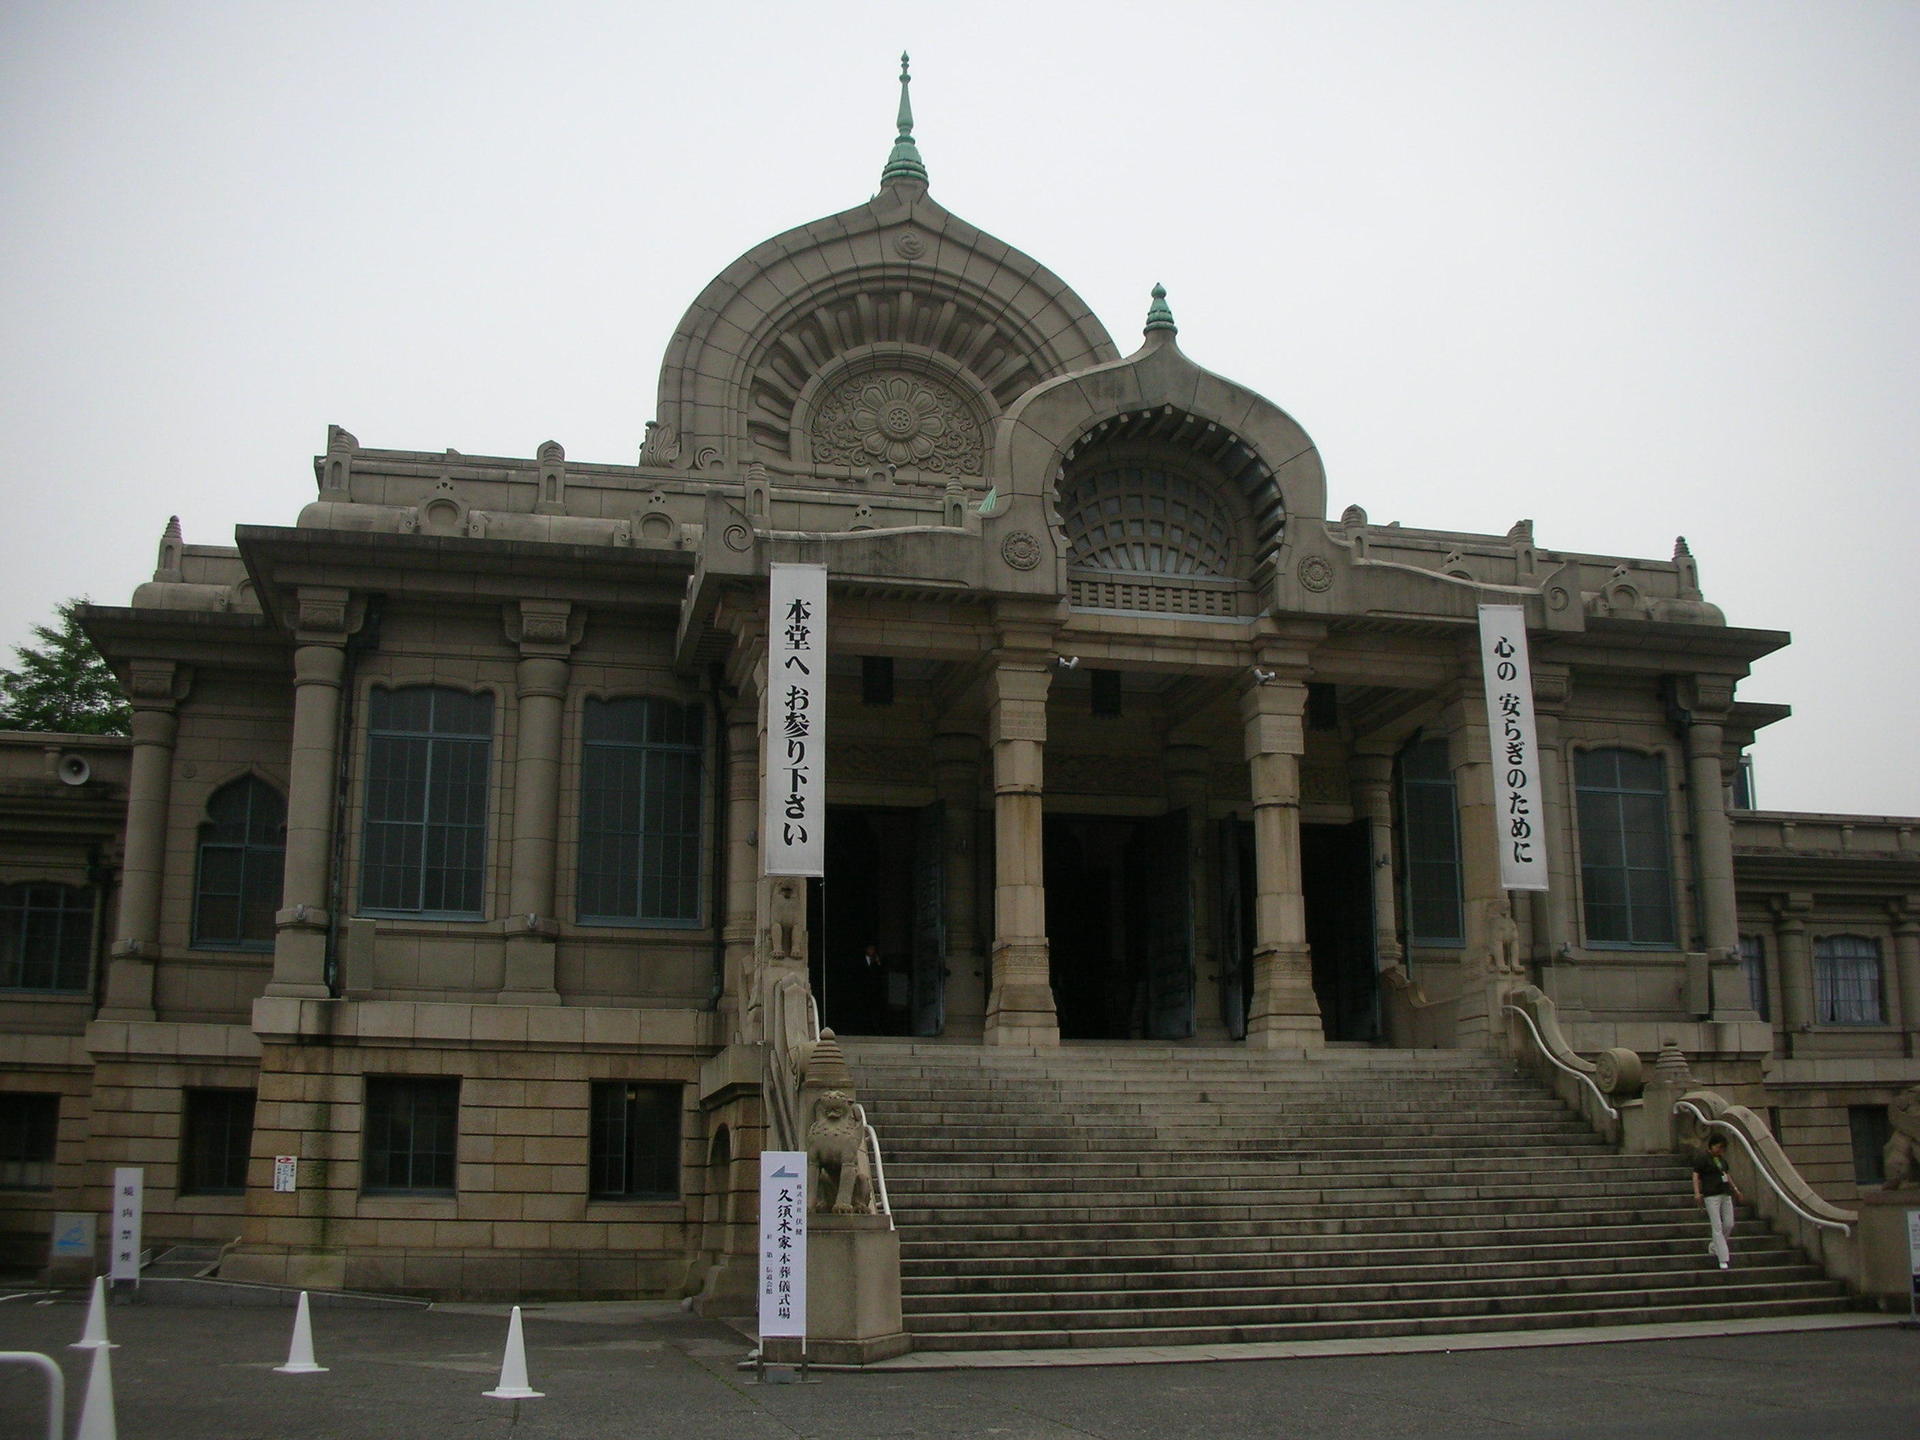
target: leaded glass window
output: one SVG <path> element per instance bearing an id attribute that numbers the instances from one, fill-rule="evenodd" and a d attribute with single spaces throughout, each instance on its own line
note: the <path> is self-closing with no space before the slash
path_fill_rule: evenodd
<path id="1" fill-rule="evenodd" d="M 697 924 L 700 918 L 704 714 L 699 705 L 682 705 L 650 696 L 608 700 L 590 699 L 583 710 L 578 915 L 582 923 Z"/>
<path id="2" fill-rule="evenodd" d="M 1871 937 L 1849 934 L 1816 937 L 1813 946 L 1817 1023 L 1837 1025 L 1876 1025 L 1884 1023 L 1881 955 L 1879 942 Z"/>
<path id="3" fill-rule="evenodd" d="M 416 687 L 396 690 L 375 689 L 370 700 L 360 905 L 365 911 L 480 919 L 484 909 L 484 867 L 493 697 L 434 687 Z"/>
<path id="4" fill-rule="evenodd" d="M 1670 947 L 1676 943 L 1677 928 L 1672 890 L 1672 861 L 1667 828 L 1667 794 L 1663 759 L 1658 755 L 1620 749 L 1578 751 L 1574 760 L 1586 939 L 1589 944 L 1629 947 Z"/>
<path id="5" fill-rule="evenodd" d="M 265 951 L 274 947 L 274 917 L 280 903 L 285 851 L 285 801 L 271 785 L 249 775 L 216 790 L 207 803 L 207 821 L 200 827 L 194 915 L 194 945 L 199 948 L 234 948 Z"/>
<path id="6" fill-rule="evenodd" d="M 21 883 L 0 887 L 0 988 L 85 994 L 90 982 L 94 911 L 92 890 L 50 883 Z"/>

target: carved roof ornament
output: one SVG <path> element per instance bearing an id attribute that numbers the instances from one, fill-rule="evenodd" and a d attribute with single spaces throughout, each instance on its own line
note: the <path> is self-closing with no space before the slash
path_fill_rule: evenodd
<path id="1" fill-rule="evenodd" d="M 1157 332 L 1164 332 L 1171 336 L 1177 334 L 1177 327 L 1166 299 L 1166 291 L 1163 285 L 1156 283 L 1151 290 L 1152 301 L 1143 331 L 1144 335 L 1151 337 Z"/>
<path id="2" fill-rule="evenodd" d="M 910 80 L 908 55 L 904 50 L 901 56 L 900 97 L 897 115 L 897 136 L 881 177 L 883 186 L 905 181 L 927 185 L 928 175 L 912 134 L 913 124 L 909 90 Z"/>

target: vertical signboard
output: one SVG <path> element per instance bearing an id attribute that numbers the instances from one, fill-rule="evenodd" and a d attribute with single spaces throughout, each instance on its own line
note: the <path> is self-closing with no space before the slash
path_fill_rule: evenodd
<path id="1" fill-rule="evenodd" d="M 112 1243 L 110 1279 L 115 1282 L 126 1280 L 139 1282 L 144 1180 L 143 1167 L 123 1167 L 114 1170 L 111 1231 Z"/>
<path id="2" fill-rule="evenodd" d="M 1543 891 L 1548 889 L 1546 833 L 1532 687 L 1523 607 L 1485 604 L 1479 607 L 1479 633 L 1491 749 L 1495 827 L 1502 888 L 1509 890 Z"/>
<path id="3" fill-rule="evenodd" d="M 776 564 L 771 565 L 762 847 L 766 875 L 823 876 L 827 571 L 824 565 Z"/>
<path id="4" fill-rule="evenodd" d="M 1920 1318 L 1920 1210 L 1907 1210 L 1906 1215 L 1907 1222 L 1911 1281 L 1910 1300 L 1910 1318 Z"/>
<path id="5" fill-rule="evenodd" d="M 807 1269 L 808 1157 L 805 1151 L 762 1151 L 760 1158 L 761 1257 L 759 1307 L 760 1338 L 805 1336 L 807 1315 Z"/>
<path id="6" fill-rule="evenodd" d="M 297 1189 L 297 1157 L 292 1155 L 276 1155 L 274 1159 L 273 1182 L 273 1192 L 278 1193 L 294 1193 Z"/>

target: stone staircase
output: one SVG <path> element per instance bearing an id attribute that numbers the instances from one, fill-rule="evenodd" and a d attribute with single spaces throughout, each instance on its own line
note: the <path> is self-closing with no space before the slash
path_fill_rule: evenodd
<path id="1" fill-rule="evenodd" d="M 1670 1158 L 1616 1154 L 1539 1087 L 1479 1053 L 1333 1047 L 1311 1059 L 1275 1057 L 1237 1047 L 1070 1043 L 1053 1052 L 873 1039 L 845 1042 L 868 1116 L 879 1131 L 901 1246 L 906 1323 L 919 1350 L 1188 1345 L 1492 1331 L 1828 1312 L 1849 1308 L 1846 1292 L 1757 1220 L 1741 1219 L 1730 1272 L 1711 1265 L 1687 1167 Z"/>

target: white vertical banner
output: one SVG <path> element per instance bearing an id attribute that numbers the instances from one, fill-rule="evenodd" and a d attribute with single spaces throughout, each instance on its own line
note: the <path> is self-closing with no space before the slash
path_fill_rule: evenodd
<path id="1" fill-rule="evenodd" d="M 144 1170 L 139 1167 L 122 1167 L 114 1170 L 112 1215 L 110 1230 L 112 1238 L 110 1279 L 115 1282 L 123 1280 L 139 1281 L 143 1214 Z"/>
<path id="2" fill-rule="evenodd" d="M 827 570 L 823 564 L 775 564 L 770 567 L 769 651 L 767 688 L 762 843 L 764 870 L 767 875 L 823 876 L 824 872 L 824 821 Z"/>
<path id="3" fill-rule="evenodd" d="M 1532 686 L 1523 607 L 1509 605 L 1479 606 L 1479 634 L 1491 749 L 1495 830 L 1502 888 L 1509 890 L 1542 891 L 1549 889 L 1545 821 Z"/>
<path id="4" fill-rule="evenodd" d="M 804 1151 L 762 1151 L 760 1158 L 760 1196 L 761 1252 L 759 1310 L 760 1338 L 798 1336 L 804 1338 L 807 1332 L 807 1285 L 808 1154 Z"/>

